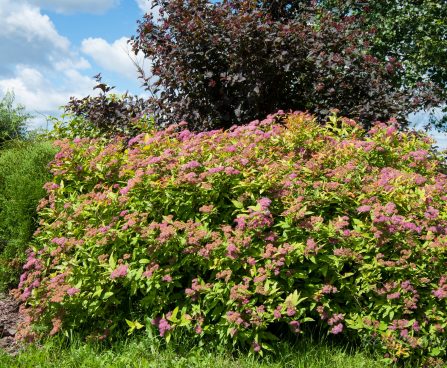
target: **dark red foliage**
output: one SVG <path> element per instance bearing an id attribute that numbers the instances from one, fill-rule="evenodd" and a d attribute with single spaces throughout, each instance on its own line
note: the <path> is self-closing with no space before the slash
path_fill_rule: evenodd
<path id="1" fill-rule="evenodd" d="M 114 88 L 102 82 L 100 73 L 95 77 L 97 84 L 93 89 L 100 89 L 101 93 L 97 96 L 89 96 L 79 99 L 72 97 L 67 105 L 65 105 L 65 112 L 73 114 L 74 116 L 83 118 L 85 122 L 85 130 L 90 127 L 99 131 L 102 135 L 111 137 L 118 135 L 132 136 L 139 133 L 139 129 L 135 122 L 148 112 L 148 105 L 144 99 L 133 96 L 126 93 L 121 96 L 114 95 L 109 92 Z"/>
<path id="2" fill-rule="evenodd" d="M 152 62 L 151 74 L 143 77 L 146 86 L 153 94 L 152 101 L 157 122 L 163 125 L 186 120 L 192 129 L 201 130 L 229 126 L 256 119 L 279 110 L 307 110 L 322 119 L 335 107 L 342 115 L 351 117 L 366 125 L 374 121 L 395 117 L 404 125 L 407 114 L 431 103 L 431 90 L 425 86 L 410 90 L 401 90 L 402 67 L 397 61 L 374 58 L 369 41 L 374 31 L 364 26 L 361 17 L 332 13 L 308 1 L 290 1 L 272 0 L 268 1 L 234 0 L 212 3 L 205 0 L 154 0 L 154 6 L 160 7 L 160 19 L 155 19 L 148 13 L 139 24 L 138 34 L 131 41 L 135 51 L 142 51 Z"/>

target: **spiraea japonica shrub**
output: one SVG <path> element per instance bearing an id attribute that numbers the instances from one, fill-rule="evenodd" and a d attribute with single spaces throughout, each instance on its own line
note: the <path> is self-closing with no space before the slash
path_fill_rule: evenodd
<path id="1" fill-rule="evenodd" d="M 271 349 L 272 342 L 282 330 L 300 334 L 312 325 L 331 335 L 345 335 L 379 347 L 390 361 L 414 357 L 440 363 L 446 356 L 447 299 L 446 243 L 447 239 L 447 179 L 440 156 L 431 149 L 431 139 L 413 132 L 399 132 L 393 124 L 377 124 L 368 132 L 351 120 L 332 117 L 324 127 L 304 112 L 287 115 L 276 115 L 225 131 L 191 132 L 183 124 L 137 136 L 128 142 L 120 138 L 110 141 L 99 139 L 62 140 L 56 143 L 61 148 L 52 165 L 53 181 L 46 184 L 48 197 L 40 203 L 40 224 L 15 296 L 23 302 L 22 311 L 25 317 L 20 333 L 23 338 L 78 332 L 86 337 L 102 339 L 118 337 L 127 326 L 130 332 L 143 328 L 168 340 L 179 334 L 188 334 L 200 341 L 245 344 L 255 352 Z"/>

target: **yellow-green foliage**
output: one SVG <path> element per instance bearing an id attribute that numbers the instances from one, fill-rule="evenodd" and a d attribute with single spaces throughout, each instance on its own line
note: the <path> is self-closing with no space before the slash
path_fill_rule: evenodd
<path id="1" fill-rule="evenodd" d="M 314 325 L 329 334 L 362 340 L 379 348 L 390 361 L 412 357 L 442 359 L 446 357 L 447 299 L 446 249 L 447 233 L 447 176 L 441 173 L 442 162 L 431 149 L 431 140 L 412 132 L 400 133 L 392 123 L 375 125 L 368 133 L 351 120 L 333 118 L 324 126 L 318 125 L 310 115 L 296 113 L 222 131 L 195 133 L 175 127 L 138 136 L 130 140 L 75 139 L 56 142 L 60 149 L 52 166 L 53 180 L 45 185 L 49 195 L 40 205 L 40 225 L 16 295 L 27 304 L 27 319 L 20 332 L 23 337 L 78 332 L 86 337 L 102 339 L 119 336 L 125 328 L 130 333 L 145 330 L 168 339 L 183 333 L 202 341 L 247 344 L 256 354 L 272 348 L 272 341 L 282 336 L 284 331 L 299 334 Z M 33 331 L 33 322 L 41 328 Z"/>

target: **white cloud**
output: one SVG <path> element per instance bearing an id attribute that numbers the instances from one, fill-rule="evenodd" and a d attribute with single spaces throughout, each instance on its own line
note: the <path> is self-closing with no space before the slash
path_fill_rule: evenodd
<path id="1" fill-rule="evenodd" d="M 15 5 L 11 7 L 9 12 L 6 12 L 4 8 L 0 13 L 2 30 L 1 37 L 4 38 L 17 37 L 24 40 L 29 43 L 34 42 L 49 42 L 54 46 L 61 50 L 67 50 L 69 43 L 68 39 L 58 34 L 53 24 L 48 16 L 41 14 L 38 8 L 25 4 L 16 3 Z"/>
<path id="2" fill-rule="evenodd" d="M 56 59 L 52 60 L 53 67 L 58 71 L 63 71 L 69 69 L 74 69 L 78 70 L 91 68 L 91 67 L 90 63 L 84 58 L 82 57 L 78 59 L 71 59 L 67 58 L 63 59 Z"/>
<path id="3" fill-rule="evenodd" d="M 150 13 L 152 10 L 152 0 L 136 0 L 136 2 L 141 11 L 145 13 Z"/>
<path id="4" fill-rule="evenodd" d="M 0 0 L 0 98 L 8 91 L 14 91 L 16 102 L 24 105 L 35 118 L 30 125 L 34 127 L 45 126 L 47 122 L 46 115 L 60 116 L 59 107 L 65 105 L 72 96 L 79 98 L 89 95 L 96 95 L 99 90 L 92 90 L 96 83 L 91 76 L 99 71 L 98 67 L 111 71 L 133 82 L 137 81 L 137 71 L 131 60 L 129 55 L 141 66 L 144 58 L 133 54 L 126 38 L 121 38 L 110 44 L 101 38 L 91 38 L 84 40 L 80 50 L 76 50 L 76 45 L 72 45 L 69 39 L 60 34 L 49 16 L 43 13 L 43 9 L 69 13 L 78 12 L 102 12 L 118 4 L 120 0 L 98 0 L 94 1 L 80 0 Z"/>
<path id="5" fill-rule="evenodd" d="M 153 0 L 135 0 L 138 6 L 143 13 L 151 13 L 156 21 L 159 19 L 159 11 L 160 7 L 158 6 L 153 7 Z"/>
<path id="6" fill-rule="evenodd" d="M 19 1 L 0 0 L 0 43 L 2 52 L 0 54 L 0 75 L 5 73 L 6 70 L 19 63 L 31 60 L 34 64 L 45 65 L 50 65 L 50 59 L 56 55 L 64 54 L 68 54 L 70 44 L 69 40 L 58 33 L 54 25 L 47 15 L 41 14 L 40 9 L 35 6 Z"/>
<path id="7" fill-rule="evenodd" d="M 134 62 L 141 66 L 144 60 L 142 54 L 135 55 L 128 43 L 129 38 L 125 37 L 122 37 L 111 44 L 101 38 L 89 38 L 82 41 L 81 49 L 83 53 L 89 56 L 100 66 L 106 70 L 114 72 L 134 80 L 138 77 L 137 69 Z"/>
<path id="8" fill-rule="evenodd" d="M 66 104 L 71 96 L 81 97 L 91 93 L 95 82 L 89 77 L 82 75 L 80 71 L 90 67 L 89 62 L 74 51 L 69 39 L 59 34 L 54 24 L 48 16 L 42 13 L 35 0 L 33 5 L 23 0 L 0 0 L 0 55 L 0 96 L 9 91 L 13 91 L 16 97 L 16 102 L 24 105 L 36 118 L 32 125 L 41 124 L 45 114 L 57 114 L 59 106 Z"/>
<path id="9" fill-rule="evenodd" d="M 67 13 L 69 14 L 83 12 L 81 13 L 86 13 L 101 14 L 118 5 L 121 0 L 35 0 L 34 3 L 44 9 L 54 11 L 60 13 Z"/>
<path id="10" fill-rule="evenodd" d="M 91 78 L 83 75 L 74 69 L 66 69 L 64 73 L 58 74 L 59 82 L 57 85 L 53 84 L 45 74 L 35 68 L 25 65 L 17 65 L 14 77 L 0 80 L 0 91 L 2 95 L 9 91 L 14 91 L 17 102 L 23 104 L 30 112 L 37 111 L 55 112 L 61 106 L 68 102 L 70 96 L 82 97 L 88 94 L 90 94 L 95 83 Z"/>

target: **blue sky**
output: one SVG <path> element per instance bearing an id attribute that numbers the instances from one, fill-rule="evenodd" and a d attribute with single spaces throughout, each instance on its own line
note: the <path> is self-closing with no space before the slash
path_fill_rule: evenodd
<path id="1" fill-rule="evenodd" d="M 24 105 L 35 117 L 31 123 L 31 127 L 46 127 L 47 116 L 56 116 L 60 114 L 59 106 L 66 104 L 71 96 L 82 97 L 94 93 L 92 87 L 96 84 L 92 77 L 101 71 L 105 82 L 116 87 L 115 91 L 119 93 L 128 91 L 145 97 L 145 91 L 141 88 L 132 58 L 148 72 L 151 64 L 140 55 L 133 55 L 126 41 L 137 32 L 137 20 L 141 19 L 146 11 L 151 11 L 150 0 L 0 0 L 0 98 L 8 91 L 13 91 L 16 97 L 16 101 Z M 412 119 L 420 126 L 427 118 L 427 114 L 419 113 Z M 435 134 L 440 146 L 447 148 L 447 139 L 445 135 Z"/>
<path id="2" fill-rule="evenodd" d="M 150 0 L 0 0 L 0 94 L 0 98 L 8 91 L 13 91 L 17 102 L 23 104 L 35 117 L 31 123 L 31 127 L 46 126 L 46 116 L 60 114 L 59 106 L 68 102 L 70 96 L 82 97 L 93 93 L 92 87 L 96 84 L 92 77 L 101 71 L 105 82 L 116 87 L 117 92 L 129 91 L 133 94 L 145 95 L 145 91 L 141 88 L 132 58 L 148 70 L 150 63 L 139 55 L 133 54 L 127 42 L 130 37 L 136 34 L 137 20 L 141 19 L 146 11 L 150 11 Z"/>

